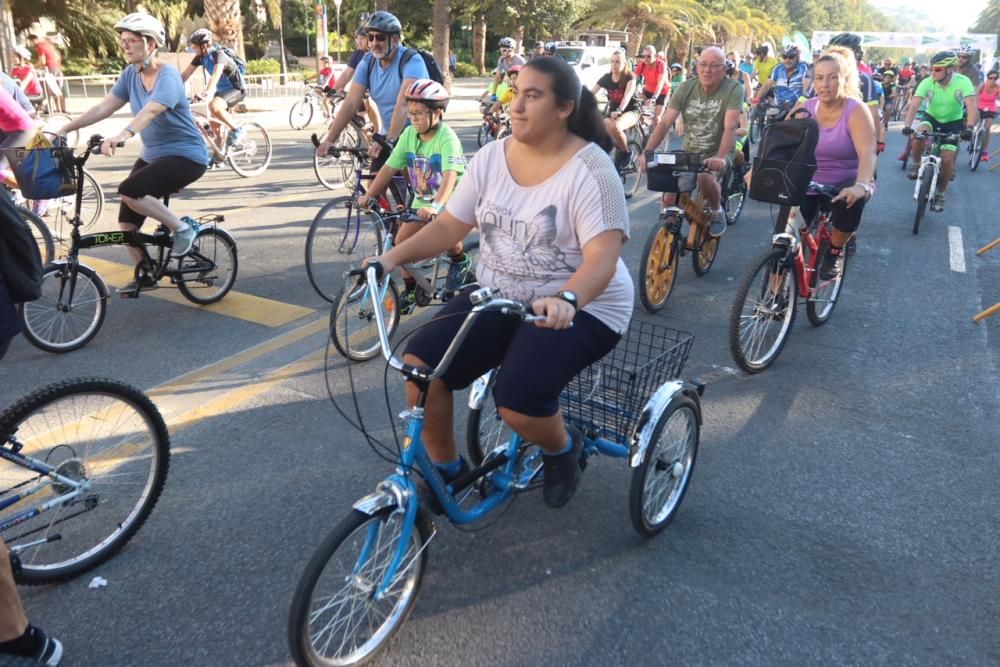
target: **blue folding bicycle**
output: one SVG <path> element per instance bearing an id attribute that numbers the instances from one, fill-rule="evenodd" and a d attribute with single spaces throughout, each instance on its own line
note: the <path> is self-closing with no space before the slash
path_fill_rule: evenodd
<path id="1" fill-rule="evenodd" d="M 375 491 L 354 503 L 352 511 L 332 530 L 316 550 L 299 581 L 292 601 L 288 628 L 290 648 L 297 665 L 356 665 L 368 662 L 387 643 L 413 610 L 427 563 L 427 548 L 437 532 L 428 515 L 427 500 L 418 489 L 414 473 L 421 475 L 450 522 L 466 525 L 479 521 L 517 494 L 541 485 L 541 451 L 504 427 L 490 399 L 496 369 L 477 380 L 470 395 L 469 448 L 476 467 L 447 485 L 426 453 L 421 436 L 427 387 L 447 370 L 478 316 L 485 312 L 497 312 L 529 322 L 538 319 L 527 304 L 499 297 L 486 287 L 470 294 L 473 306 L 438 365 L 434 369 L 413 367 L 393 354 L 382 309 L 374 309 L 381 350 L 388 363 L 421 389 L 416 405 L 400 415 L 405 425 L 396 472 L 378 484 Z M 692 335 L 648 322 L 634 322 L 613 352 L 575 377 L 560 398 L 564 418 L 582 430 L 585 440 L 581 469 L 591 455 L 601 454 L 626 459 L 633 470 L 629 501 L 632 524 L 641 535 L 652 536 L 663 530 L 676 513 L 691 479 L 699 442 L 703 383 L 678 379 L 693 342 Z M 382 267 L 375 263 L 347 273 L 377 301 Z"/>

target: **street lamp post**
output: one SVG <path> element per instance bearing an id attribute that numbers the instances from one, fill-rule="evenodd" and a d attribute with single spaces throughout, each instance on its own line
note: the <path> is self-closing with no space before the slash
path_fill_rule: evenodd
<path id="1" fill-rule="evenodd" d="M 338 62 L 341 62 L 341 37 L 340 16 L 342 0 L 334 0 L 336 11 L 336 28 L 338 51 Z"/>

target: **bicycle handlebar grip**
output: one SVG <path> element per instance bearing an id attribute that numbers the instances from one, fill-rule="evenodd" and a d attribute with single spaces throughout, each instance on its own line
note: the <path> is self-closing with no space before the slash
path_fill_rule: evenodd
<path id="1" fill-rule="evenodd" d="M 312 133 L 311 138 L 311 140 L 314 146 L 318 148 L 321 142 L 320 141 L 317 134 L 316 133 Z"/>
<path id="2" fill-rule="evenodd" d="M 914 129 L 911 127 L 906 127 L 902 128 L 902 133 L 904 136 L 909 135 L 914 133 Z"/>
<path id="3" fill-rule="evenodd" d="M 971 140 L 972 136 L 972 129 L 963 129 L 960 134 L 960 139 L 966 141 Z"/>

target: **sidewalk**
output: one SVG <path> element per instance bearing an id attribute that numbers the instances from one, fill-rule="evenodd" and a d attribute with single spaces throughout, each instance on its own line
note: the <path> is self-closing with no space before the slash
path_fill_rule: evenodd
<path id="1" fill-rule="evenodd" d="M 253 119 L 269 130 L 289 129 L 289 112 L 292 105 L 299 97 L 283 96 L 281 97 L 255 97 L 244 100 L 247 110 L 246 114 L 238 114 L 237 118 Z M 476 119 L 480 117 L 478 98 L 484 92 L 490 81 L 487 77 L 457 79 L 452 87 L 452 97 L 446 116 L 448 120 L 469 119 Z M 81 131 L 81 141 L 97 132 L 106 136 L 119 133 L 133 116 L 127 106 L 109 118 Z M 80 114 L 97 104 L 101 98 L 89 97 L 73 97 L 67 99 L 67 107 L 69 112 L 74 115 Z M 320 124 L 314 119 L 312 126 L 319 128 Z"/>

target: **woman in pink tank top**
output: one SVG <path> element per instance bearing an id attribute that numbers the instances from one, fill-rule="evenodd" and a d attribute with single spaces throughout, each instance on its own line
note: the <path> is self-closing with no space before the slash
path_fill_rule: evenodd
<path id="1" fill-rule="evenodd" d="M 843 248 L 859 228 L 864 207 L 874 190 L 874 175 L 876 156 L 876 133 L 871 115 L 860 100 L 856 64 L 850 51 L 832 46 L 821 56 L 814 66 L 814 86 L 816 96 L 801 105 L 813 115 L 820 127 L 820 137 L 815 152 L 817 168 L 812 180 L 825 185 L 839 186 L 842 192 L 833 200 L 831 245 L 822 260 L 819 270 L 821 279 L 829 280 L 839 276 L 843 266 Z M 809 221 L 816 215 L 818 204 L 816 197 L 807 197 L 807 202 L 800 207 L 800 215 Z"/>
<path id="2" fill-rule="evenodd" d="M 989 147 L 991 134 L 992 120 L 996 117 L 998 100 L 1000 96 L 1000 85 L 998 81 L 1000 74 L 997 70 L 991 70 L 983 83 L 978 88 L 978 106 L 980 117 L 984 119 L 985 135 L 984 133 L 982 160 L 986 161 L 989 157 Z"/>
<path id="3" fill-rule="evenodd" d="M 35 131 L 36 123 L 6 90 L 0 89 L 0 149 L 18 147 L 24 147 Z M 0 157 L 0 178 L 8 187 L 17 188 L 16 181 L 5 158 Z"/>

